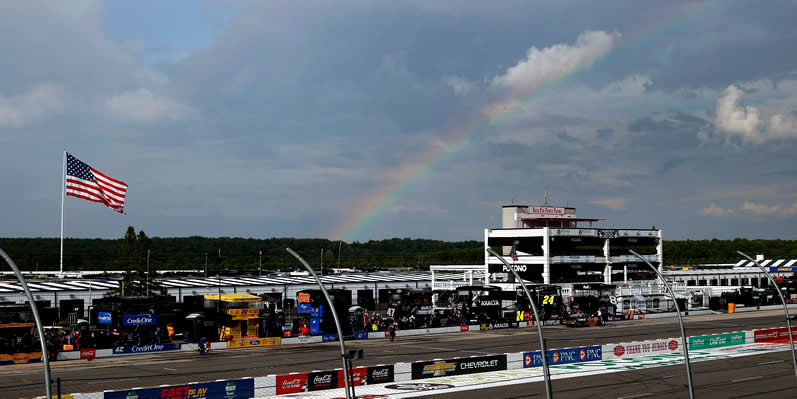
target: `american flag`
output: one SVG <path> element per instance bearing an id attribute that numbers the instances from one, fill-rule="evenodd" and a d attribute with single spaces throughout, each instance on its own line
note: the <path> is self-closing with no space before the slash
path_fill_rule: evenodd
<path id="1" fill-rule="evenodd" d="M 111 178 L 77 159 L 73 156 L 67 153 L 66 188 L 66 195 L 72 196 L 95 202 L 99 202 L 120 213 L 124 213 L 124 204 L 128 185 L 118 180 Z"/>

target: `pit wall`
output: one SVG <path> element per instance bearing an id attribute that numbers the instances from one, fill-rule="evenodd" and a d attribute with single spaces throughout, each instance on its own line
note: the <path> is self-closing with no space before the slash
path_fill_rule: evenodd
<path id="1" fill-rule="evenodd" d="M 209 399 L 249 398 L 317 391 L 344 387 L 343 372 L 340 368 L 324 371 L 300 372 L 240 379 L 136 389 L 71 395 L 73 399 L 122 399 L 132 397 L 140 399 L 159 399 L 165 397 L 202 397 Z M 532 351 L 423 361 L 363 367 L 355 367 L 352 372 L 354 386 L 415 380 L 446 376 L 472 374 L 496 371 L 538 367 L 542 365 L 540 351 Z M 547 350 L 547 359 L 550 366 L 646 356 L 653 354 L 667 354 L 682 353 L 683 343 L 679 337 L 567 348 Z M 688 337 L 690 351 L 754 343 L 788 343 L 788 330 L 784 326 L 764 329 L 749 330 Z M 793 327 L 793 332 L 797 335 L 797 327 Z"/>

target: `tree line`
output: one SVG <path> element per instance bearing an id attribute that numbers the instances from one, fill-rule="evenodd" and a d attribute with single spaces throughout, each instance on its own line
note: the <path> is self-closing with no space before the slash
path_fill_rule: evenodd
<path id="1" fill-rule="evenodd" d="M 260 263 L 264 271 L 293 269 L 299 267 L 298 262 L 284 250 L 288 247 L 294 249 L 314 267 L 337 267 L 363 269 L 403 267 L 424 270 L 434 264 L 484 264 L 483 241 L 464 241 L 452 242 L 424 239 L 397 238 L 350 243 L 313 238 L 276 238 L 260 239 L 223 237 L 213 238 L 196 236 L 172 238 L 150 237 L 142 230 L 137 234 L 131 225 L 121 239 L 66 239 L 64 243 L 64 271 L 87 270 L 128 270 L 143 272 L 149 259 L 150 270 L 208 269 L 208 273 L 216 275 L 216 271 L 244 270 L 256 273 Z M 666 265 L 687 266 L 710 263 L 734 263 L 742 258 L 735 251 L 740 250 L 750 255 L 763 254 L 769 259 L 797 259 L 797 240 L 750 240 L 746 239 L 714 240 L 673 240 L 664 242 L 664 259 Z M 0 245 L 15 261 L 22 270 L 31 271 L 59 270 L 59 238 L 0 238 Z"/>

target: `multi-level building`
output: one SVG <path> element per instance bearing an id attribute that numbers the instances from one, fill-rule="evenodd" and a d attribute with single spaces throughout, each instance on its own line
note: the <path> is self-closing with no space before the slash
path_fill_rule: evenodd
<path id="1" fill-rule="evenodd" d="M 635 250 L 660 269 L 662 260 L 662 232 L 655 228 L 643 229 L 594 228 L 592 224 L 602 219 L 576 217 L 576 208 L 568 207 L 508 205 L 502 207 L 502 227 L 484 230 L 485 250 L 490 247 L 503 254 L 523 279 L 543 283 L 602 282 L 609 284 L 616 282 L 656 279 L 647 265 L 628 251 Z M 500 260 L 485 253 L 485 268 L 497 279 L 511 280 L 511 275 Z M 510 250 L 516 242 L 517 261 L 510 258 Z"/>

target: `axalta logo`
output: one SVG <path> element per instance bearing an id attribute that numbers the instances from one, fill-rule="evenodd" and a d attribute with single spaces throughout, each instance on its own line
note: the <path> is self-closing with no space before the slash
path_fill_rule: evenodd
<path id="1" fill-rule="evenodd" d="M 481 301 L 480 302 L 480 306 L 498 306 L 500 305 L 500 301 L 496 300 L 483 300 Z"/>
<path id="2" fill-rule="evenodd" d="M 425 366 L 423 369 L 423 375 L 431 374 L 436 377 L 441 376 L 445 376 L 448 372 L 452 372 L 456 370 L 456 366 L 454 364 L 441 361 L 440 362 L 436 362 L 430 365 Z"/>

